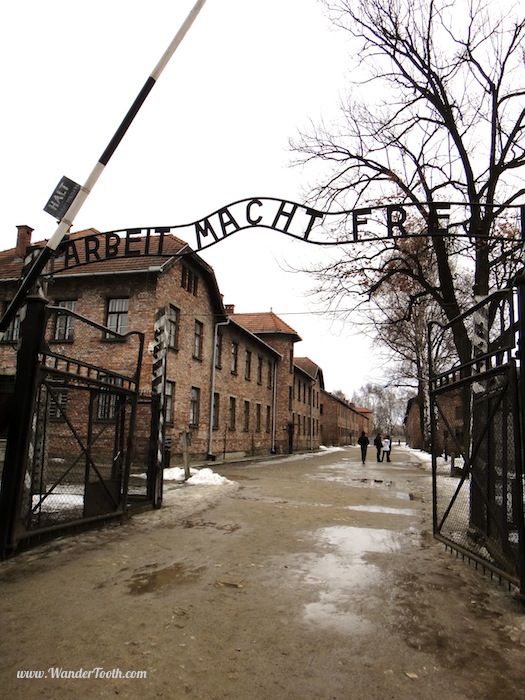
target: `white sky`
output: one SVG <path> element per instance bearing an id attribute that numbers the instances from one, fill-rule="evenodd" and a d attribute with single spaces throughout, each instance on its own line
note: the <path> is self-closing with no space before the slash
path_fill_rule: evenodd
<path id="1" fill-rule="evenodd" d="M 168 65 L 76 218 L 73 230 L 93 227 L 101 231 L 130 227 L 165 226 L 190 223 L 236 200 L 249 197 L 275 197 L 303 203 L 303 193 L 314 173 L 291 167 L 288 141 L 312 121 L 330 120 L 345 89 L 345 75 L 352 47 L 324 16 L 319 0 L 208 0 L 188 34 Z M 42 210 L 62 175 L 84 183 L 143 85 L 194 4 L 192 0 L 91 0 L 88 4 L 53 0 L 21 0 L 0 3 L 0 71 L 4 98 L 0 136 L 1 179 L 0 248 L 14 247 L 17 225 L 26 224 L 34 228 L 33 240 L 47 239 L 56 231 L 56 221 Z M 225 303 L 234 303 L 238 312 L 274 311 L 295 329 L 304 340 L 296 345 L 296 356 L 308 356 L 322 367 L 327 390 L 341 389 L 349 396 L 367 381 L 382 381 L 377 355 L 347 325 L 312 313 L 315 307 L 305 295 L 312 283 L 307 276 L 283 271 L 319 258 L 320 249 L 269 230 L 240 232 L 201 254 L 214 269 Z"/>

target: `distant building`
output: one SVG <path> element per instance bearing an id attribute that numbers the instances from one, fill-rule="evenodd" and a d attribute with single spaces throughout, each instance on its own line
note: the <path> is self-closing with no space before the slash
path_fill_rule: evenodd
<path id="1" fill-rule="evenodd" d="M 321 394 L 321 436 L 323 445 L 354 445 L 363 430 L 369 436 L 373 426 L 372 413 L 369 409 L 357 408 L 354 404 L 323 390 Z"/>

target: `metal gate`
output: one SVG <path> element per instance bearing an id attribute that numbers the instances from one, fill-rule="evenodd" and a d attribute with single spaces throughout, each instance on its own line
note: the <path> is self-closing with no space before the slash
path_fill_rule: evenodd
<path id="1" fill-rule="evenodd" d="M 525 547 L 522 454 L 522 413 L 520 409 L 520 373 L 517 360 L 518 330 L 516 322 L 517 295 L 514 289 L 492 295 L 447 325 L 432 322 L 429 327 L 430 371 L 430 412 L 432 436 L 433 514 L 434 536 L 448 546 L 525 592 L 524 551 Z M 460 362 L 452 338 L 455 323 L 467 330 L 472 348 L 472 360 Z"/>
<path id="2" fill-rule="evenodd" d="M 151 473 L 151 435 L 147 431 L 143 437 L 144 449 L 141 455 L 139 436 L 135 432 L 144 335 L 136 332 L 120 335 L 71 311 L 47 306 L 45 299 L 28 299 L 10 411 L 18 420 L 9 422 L 0 496 L 0 540 L 2 556 L 6 556 L 15 549 L 49 533 L 56 533 L 104 520 L 122 517 L 127 511 L 130 475 L 135 472 L 134 501 L 147 500 L 155 489 L 146 476 Z M 125 366 L 132 368 L 125 372 L 116 368 L 117 361 L 104 367 L 52 350 L 47 329 L 56 328 L 56 318 L 61 317 L 61 328 L 74 320 L 76 337 L 81 337 L 83 358 L 88 354 L 87 349 L 93 346 L 93 358 L 99 358 L 101 333 L 110 342 L 120 342 L 120 367 L 125 354 Z M 151 415 L 151 400 L 145 410 Z"/>

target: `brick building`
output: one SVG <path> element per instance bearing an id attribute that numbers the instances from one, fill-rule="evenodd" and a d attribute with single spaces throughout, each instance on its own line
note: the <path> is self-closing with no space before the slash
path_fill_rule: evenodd
<path id="1" fill-rule="evenodd" d="M 458 456 L 464 449 L 465 433 L 470 420 L 469 395 L 465 393 L 464 389 L 458 389 L 449 391 L 437 397 L 436 404 L 437 408 L 434 427 L 434 445 L 430 445 L 430 435 L 425 436 L 422 424 L 422 418 L 423 410 L 421 397 L 415 396 L 408 401 L 404 420 L 405 437 L 407 445 L 416 449 L 432 449 L 438 454 Z"/>
<path id="2" fill-rule="evenodd" d="M 323 389 L 321 393 L 321 440 L 323 445 L 349 445 L 356 444 L 358 436 L 364 431 L 369 437 L 373 428 L 372 413 L 369 409 L 356 407 L 354 404 L 336 396 Z"/>
<path id="3" fill-rule="evenodd" d="M 143 396 L 151 395 L 155 343 L 154 322 L 157 309 L 164 309 L 167 329 L 166 378 L 166 421 L 168 434 L 172 436 L 172 457 L 181 457 L 177 439 L 181 430 L 190 430 L 192 456 L 213 458 L 217 455 L 281 453 L 318 448 L 322 440 L 323 375 L 321 368 L 309 359 L 294 357 L 294 344 L 301 339 L 297 332 L 273 313 L 237 314 L 232 306 L 225 306 L 212 268 L 183 241 L 164 229 L 101 233 L 92 229 L 71 234 L 47 268 L 43 284 L 45 295 L 53 306 L 63 307 L 123 334 L 132 331 L 144 332 L 147 351 L 142 357 L 140 385 Z M 67 354 L 74 346 L 85 362 L 90 362 L 124 372 L 129 361 L 129 346 L 103 334 L 83 338 L 80 323 L 59 314 L 53 328 L 49 328 L 47 340 L 54 350 Z M 32 228 L 19 225 L 16 248 L 0 252 L 0 301 L 5 309 L 18 286 L 25 262 L 38 246 L 31 246 Z M 0 341 L 0 372 L 4 377 L 14 373 L 19 325 L 17 317 Z M 147 444 L 149 424 L 137 425 L 137 443 Z M 331 419 L 328 411 L 324 417 L 325 433 Z"/>

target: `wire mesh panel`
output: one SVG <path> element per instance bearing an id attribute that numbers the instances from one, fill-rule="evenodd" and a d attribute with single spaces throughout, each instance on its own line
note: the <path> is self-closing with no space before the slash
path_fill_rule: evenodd
<path id="1" fill-rule="evenodd" d="M 112 383 L 107 383 L 107 375 L 89 380 L 81 377 L 63 377 L 49 369 L 40 385 L 35 417 L 33 442 L 27 466 L 22 509 L 22 519 L 27 530 L 55 525 L 65 522 L 119 512 L 124 510 L 126 438 L 129 433 L 133 398 L 131 393 Z"/>
<path id="2" fill-rule="evenodd" d="M 443 390 L 434 397 L 435 422 L 440 423 L 452 405 L 458 407 L 458 415 L 463 413 L 461 399 L 471 394 L 471 416 L 469 425 L 461 425 L 463 418 L 457 419 L 453 428 L 456 432 L 453 441 L 458 447 L 455 453 L 451 452 L 451 462 L 438 467 L 438 455 L 434 455 L 435 521 L 436 533 L 451 545 L 473 555 L 513 582 L 519 578 L 519 520 L 521 509 L 516 507 L 520 492 L 517 480 L 516 457 L 519 447 L 516 427 L 517 415 L 515 388 L 515 367 L 509 365 L 487 378 L 478 377 L 459 392 L 455 389 Z M 470 432 L 469 444 L 463 448 L 465 438 Z"/>
<path id="3" fill-rule="evenodd" d="M 8 523 L 4 531 L 4 552 L 8 552 L 23 542 L 27 543 L 46 532 L 69 529 L 87 522 L 121 516 L 127 511 L 129 481 L 134 457 L 134 439 L 140 431 L 135 430 L 139 389 L 138 382 L 142 357 L 144 338 L 142 333 L 131 332 L 124 335 L 86 319 L 66 307 L 48 307 L 46 314 L 45 337 L 32 338 L 29 342 L 37 348 L 34 363 L 34 389 L 30 403 L 28 429 L 22 437 L 25 445 L 23 460 L 10 460 L 8 485 L 16 496 L 16 508 L 12 509 L 13 526 Z M 142 470 L 148 470 L 147 459 Z"/>
<path id="4" fill-rule="evenodd" d="M 430 366 L 431 370 L 430 395 L 432 438 L 434 518 L 434 534 L 452 548 L 465 554 L 518 586 L 523 577 L 523 502 L 519 388 L 519 373 L 514 355 L 517 343 L 514 315 L 515 299 L 511 290 L 488 298 L 470 311 L 447 325 L 433 324 L 429 327 Z M 461 353 L 468 345 L 458 348 L 458 340 L 461 336 L 469 342 L 468 355 Z M 438 459 L 444 454 L 450 457 L 450 462 Z"/>

